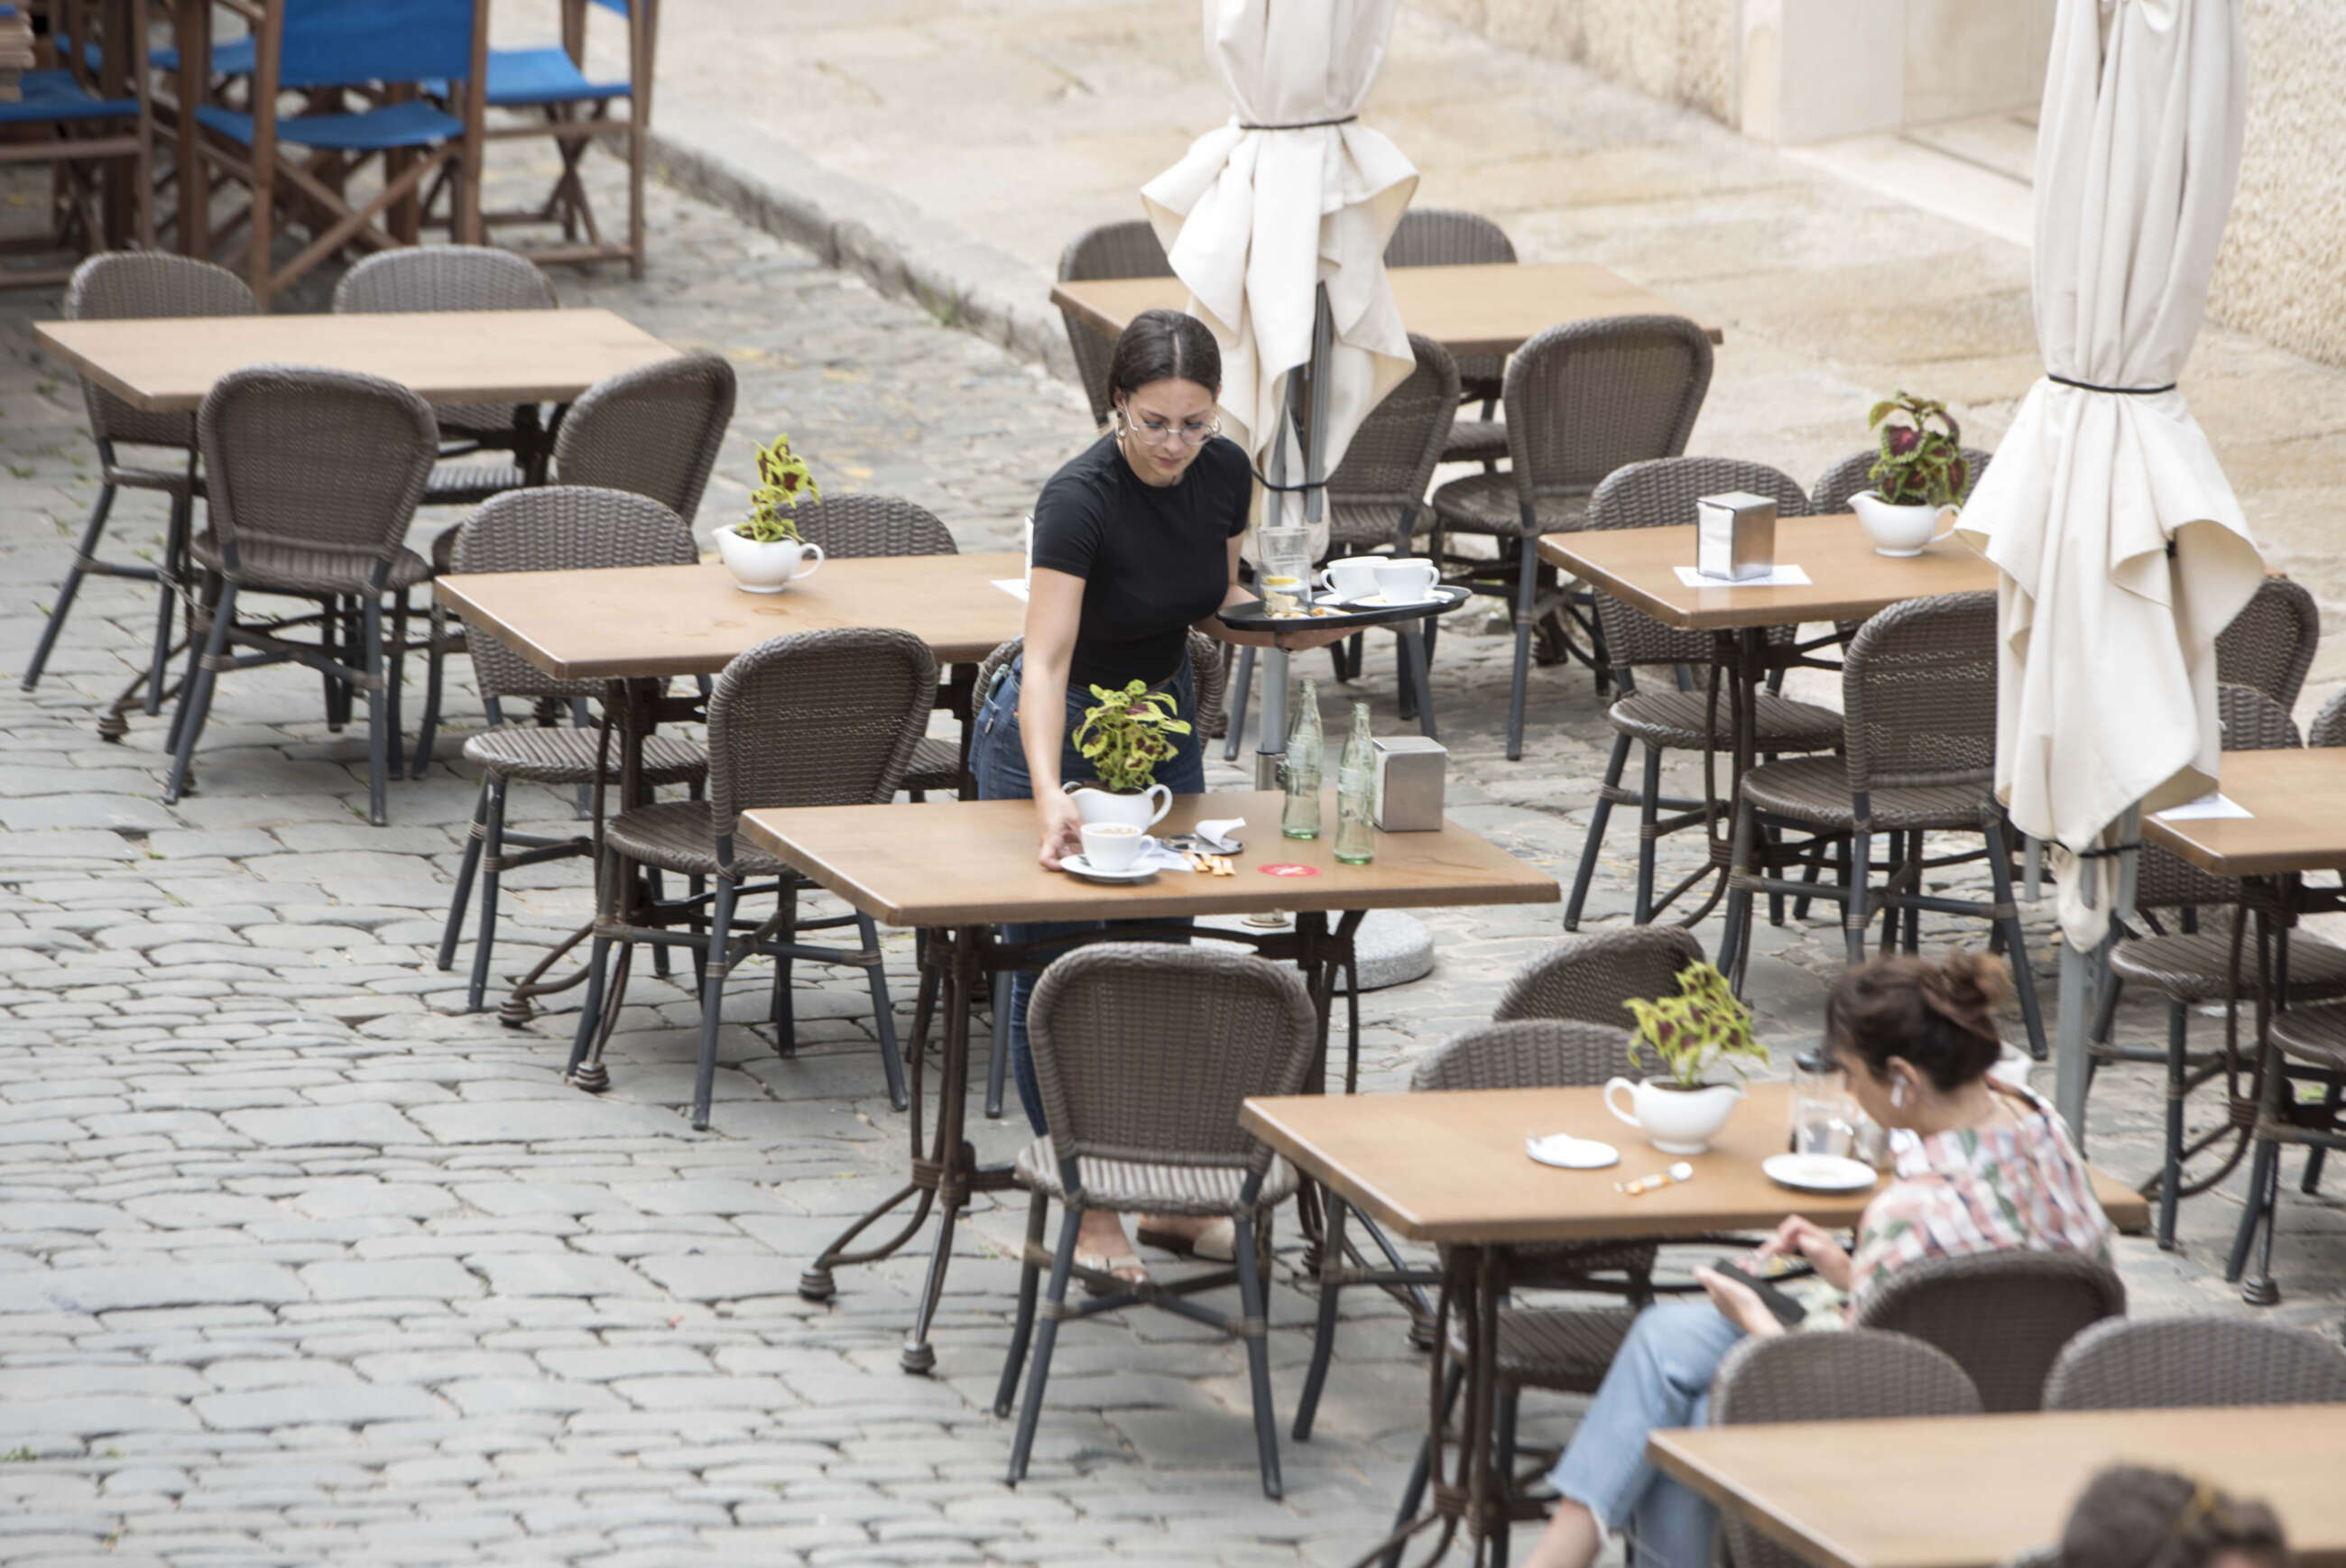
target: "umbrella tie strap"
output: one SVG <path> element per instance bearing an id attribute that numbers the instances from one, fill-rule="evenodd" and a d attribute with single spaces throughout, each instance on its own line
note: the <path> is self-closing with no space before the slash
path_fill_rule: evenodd
<path id="1" fill-rule="evenodd" d="M 2129 387 L 2099 385 L 2063 376 L 2048 370 L 2045 373 L 2046 379 L 2059 384 L 2080 390 L 2106 394 L 2147 396 L 2161 394 L 2176 390 L 2177 383 L 2173 382 L 2157 386 Z"/>
<path id="2" fill-rule="evenodd" d="M 2137 841 L 2110 846 L 2095 847 L 2071 852 L 2078 860 L 2086 860 L 2113 858 L 2130 852 L 2138 851 L 2144 848 L 2143 842 Z"/>
<path id="3" fill-rule="evenodd" d="M 1329 482 L 1325 479 L 1315 481 L 1308 480 L 1295 484 L 1276 484 L 1269 480 L 1259 471 L 1253 471 L 1253 479 L 1265 489 L 1279 494 L 1299 494 L 1317 490 L 1325 490 Z"/>
<path id="4" fill-rule="evenodd" d="M 1338 126 L 1353 123 L 1359 118 L 1355 114 L 1336 117 L 1289 123 L 1268 123 L 1239 122 L 1238 128 L 1250 131 L 1291 131 Z"/>

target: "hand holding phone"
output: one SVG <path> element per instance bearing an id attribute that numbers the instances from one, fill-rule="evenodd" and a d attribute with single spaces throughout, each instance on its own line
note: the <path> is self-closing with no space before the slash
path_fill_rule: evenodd
<path id="1" fill-rule="evenodd" d="M 1790 1295 L 1752 1271 L 1742 1260 L 1729 1264 L 1724 1271 L 1751 1292 L 1770 1313 L 1788 1329 L 1798 1327 L 1808 1316 L 1808 1308 Z M 1800 1271 L 1790 1271 L 1786 1278 L 1797 1277 Z"/>

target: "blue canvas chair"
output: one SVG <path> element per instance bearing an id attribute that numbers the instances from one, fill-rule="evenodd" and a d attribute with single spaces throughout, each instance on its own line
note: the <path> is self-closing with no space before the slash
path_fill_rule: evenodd
<path id="1" fill-rule="evenodd" d="M 153 129 L 150 107 L 134 87 L 109 95 L 97 86 L 99 54 L 87 38 L 78 55 L 68 46 L 56 68 L 25 70 L 16 77 L 17 97 L 0 102 L 0 166 L 44 162 L 56 169 L 49 226 L 46 232 L 0 239 L 0 253 L 67 254 L 73 260 L 58 266 L 0 269 L 0 288 L 52 287 L 68 280 L 80 259 L 108 248 L 100 170 L 114 167 L 130 196 L 130 219 L 141 248 L 154 243 L 150 173 Z M 146 77 L 146 0 L 131 0 L 125 46 L 128 84 L 143 83 Z M 79 34 L 77 6 L 66 5 L 52 15 L 66 40 Z"/>

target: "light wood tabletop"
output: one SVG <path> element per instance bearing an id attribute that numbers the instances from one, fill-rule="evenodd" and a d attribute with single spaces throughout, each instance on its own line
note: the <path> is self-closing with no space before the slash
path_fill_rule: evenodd
<path id="1" fill-rule="evenodd" d="M 2219 793 L 2251 814 L 2247 817 L 2170 820 L 2155 812 L 2142 823 L 2147 840 L 2171 850 L 2190 863 L 2219 876 L 2261 876 L 2324 870 L 2346 870 L 2346 747 L 2224 751 L 2220 758 Z"/>
<path id="2" fill-rule="evenodd" d="M 899 627 L 923 638 L 941 664 L 975 663 L 1024 628 L 1025 602 L 994 584 L 1024 576 L 1024 556 L 1011 553 L 848 558 L 829 562 L 780 595 L 757 595 L 740 589 L 720 562 L 675 566 L 443 575 L 434 581 L 435 596 L 469 624 L 484 629 L 540 669 L 559 678 L 630 678 L 715 674 L 747 649 L 784 634 L 846 626 Z"/>
<path id="3" fill-rule="evenodd" d="M 1676 628 L 1714 630 L 1865 618 L 1895 603 L 1926 596 L 1995 588 L 1999 575 L 1993 564 L 1957 539 L 1942 540 L 1914 557 L 1896 558 L 1877 555 L 1852 514 L 1778 519 L 1774 556 L 1780 565 L 1800 566 L 1811 579 L 1809 585 L 1756 586 L 1682 584 L 1676 568 L 1696 564 L 1695 524 L 1547 534 L 1537 542 L 1540 557 Z"/>
<path id="4" fill-rule="evenodd" d="M 1664 1237 L 1770 1227 L 1796 1212 L 1829 1227 L 1853 1225 L 1874 1190 L 1838 1195 L 1811 1194 L 1781 1187 L 1760 1172 L 1760 1160 L 1786 1151 L 1789 1086 L 1757 1083 L 1704 1156 L 1665 1155 L 1609 1113 L 1596 1087 L 1253 1098 L 1244 1103 L 1241 1125 L 1402 1237 L 1428 1242 L 1484 1245 L 1642 1237 Z M 1525 1137 L 1563 1132 L 1611 1144 L 1622 1153 L 1618 1166 L 1594 1171 L 1562 1170 L 1535 1164 L 1523 1151 Z M 2138 1194 L 2096 1171 L 2096 1191 L 2115 1226 L 2135 1231 L 2147 1225 L 2147 1206 Z M 1659 1172 L 1683 1156 L 1694 1167 L 1693 1178 L 1639 1195 L 1621 1193 L 1615 1184 Z"/>
<path id="5" fill-rule="evenodd" d="M 2241 1499 L 2261 1499 L 2277 1510 L 2297 1563 L 2317 1568 L 2346 1563 L 2346 1490 L 2339 1484 L 2339 1457 L 2346 1451 L 2346 1405 L 2009 1414 L 1934 1419 L 1727 1426 L 1656 1431 L 1649 1440 L 1648 1455 L 1657 1466 L 1808 1561 L 1825 1568 L 1986 1568 L 2056 1540 L 2072 1505 L 2093 1475 L 2115 1462 L 2145 1463 L 2201 1478 Z"/>
<path id="6" fill-rule="evenodd" d="M 1334 860 L 1331 832 L 1311 840 L 1286 840 L 1278 832 L 1283 795 L 1276 791 L 1232 791 L 1174 797 L 1171 810 L 1152 832 L 1179 833 L 1201 820 L 1244 818 L 1236 836 L 1246 845 L 1231 878 L 1164 871 L 1144 884 L 1102 884 L 1040 867 L 1034 806 L 1025 799 L 754 810 L 744 814 L 740 832 L 750 842 L 779 855 L 868 915 L 895 926 L 933 928 L 1015 921 L 1140 920 L 1270 911 L 1322 911 L 1401 907 L 1473 906 L 1559 901 L 1556 879 L 1453 821 L 1434 831 L 1377 834 L 1373 862 L 1355 867 Z M 1312 875 L 1269 874 L 1265 866 L 1306 866 Z M 1332 790 L 1323 799 L 1323 822 L 1336 821 Z"/>
<path id="7" fill-rule="evenodd" d="M 1553 325 L 1608 316 L 1637 314 L 1689 315 L 1682 307 L 1601 267 L 1586 263 L 1504 263 L 1474 265 L 1398 267 L 1388 270 L 1397 309 L 1407 330 L 1439 341 L 1454 354 L 1511 352 L 1532 336 Z M 1187 309 L 1188 288 L 1175 277 L 1060 281 L 1049 296 L 1054 303 L 1076 311 L 1108 334 L 1117 334 L 1133 317 L 1149 309 Z M 1713 342 L 1722 341 L 1721 329 L 1707 321 L 1702 324 Z"/>
<path id="8" fill-rule="evenodd" d="M 288 313 L 238 316 L 36 322 L 35 338 L 45 351 L 140 409 L 159 412 L 194 411 L 219 378 L 242 367 L 276 363 L 362 372 L 399 382 L 434 402 L 449 404 L 568 402 L 609 375 L 676 357 L 678 351 L 607 309 L 407 313 Z"/>

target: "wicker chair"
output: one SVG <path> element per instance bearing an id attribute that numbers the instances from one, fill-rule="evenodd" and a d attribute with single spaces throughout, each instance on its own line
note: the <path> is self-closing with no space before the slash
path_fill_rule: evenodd
<path id="1" fill-rule="evenodd" d="M 1923 1259 L 1886 1273 L 1863 1298 L 1854 1321 L 1858 1327 L 1909 1334 L 1943 1350 L 1966 1371 L 1985 1410 L 1992 1413 L 2039 1410 L 2048 1373 L 2064 1347 L 2086 1327 L 2125 1313 L 2126 1288 L 2110 1265 L 2075 1253 L 2011 1249 Z"/>
<path id="2" fill-rule="evenodd" d="M 1027 1014 L 1035 1073 L 1051 1132 L 1019 1150 L 1015 1177 L 1032 1192 L 1015 1322 L 994 1404 L 996 1415 L 1008 1415 L 1034 1329 L 1041 1270 L 1050 1273 L 1008 1470 L 1011 1484 L 1025 1478 L 1060 1322 L 1136 1305 L 1156 1306 L 1245 1339 L 1263 1492 L 1273 1499 L 1282 1496 L 1266 1339 L 1269 1321 L 1263 1264 L 1271 1211 L 1299 1186 L 1297 1171 L 1239 1127 L 1239 1109 L 1247 1097 L 1299 1093 L 1317 1052 L 1318 1017 L 1300 975 L 1250 953 L 1157 943 L 1110 942 L 1084 947 L 1056 959 L 1041 975 Z M 1229 1217 L 1236 1227 L 1235 1266 L 1167 1288 L 1074 1267 L 1080 1220 L 1086 1209 Z M 1196 1305 L 1194 1292 L 1235 1278 L 1241 1303 L 1237 1319 Z M 1058 1200 L 1065 1211 L 1056 1251 L 1043 1245 L 1049 1202 Z M 1071 1273 L 1105 1294 L 1074 1308 L 1066 1301 Z"/>
<path id="3" fill-rule="evenodd" d="M 1550 613 L 1570 607 L 1591 640 L 1584 649 L 1565 636 L 1562 653 L 1580 657 L 1605 677 L 1601 636 L 1572 596 L 1540 594 L 1542 577 L 1553 575 L 1535 557 L 1538 535 L 1584 527 L 1588 496 L 1607 475 L 1625 463 L 1681 454 L 1709 384 L 1713 350 L 1701 327 L 1674 316 L 1627 316 L 1576 322 L 1545 330 L 1518 349 L 1506 368 L 1504 397 L 1512 472 L 1469 476 L 1442 486 L 1434 494 L 1433 555 L 1443 560 L 1449 534 L 1490 535 L 1502 545 L 1498 561 L 1468 563 L 1464 582 L 1510 599 L 1516 642 L 1509 711 L 1507 757 L 1521 756 L 1528 667 L 1535 627 Z"/>
<path id="4" fill-rule="evenodd" d="M 2334 1340 L 2307 1329 L 2261 1321 L 2192 1316 L 2156 1319 L 2120 1319 L 2096 1324 L 2079 1334 L 2060 1352 L 2045 1387 L 2044 1408 L 2049 1410 L 2165 1409 L 2346 1402 L 2346 1354 Z"/>
<path id="5" fill-rule="evenodd" d="M 1518 259 L 1511 239 L 1494 222 L 1480 215 L 1458 209 L 1413 209 L 1404 212 L 1387 243 L 1383 259 L 1388 268 L 1515 263 Z M 1504 386 L 1504 354 L 1465 355 L 1458 364 L 1462 402 L 1479 404 L 1478 417 L 1454 421 L 1441 453 L 1443 462 L 1481 462 L 1488 473 L 1509 454 L 1505 427 L 1494 418 Z"/>
<path id="6" fill-rule="evenodd" d="M 21 680 L 25 691 L 36 689 L 87 575 L 159 583 L 157 634 L 147 677 L 146 711 L 157 714 L 162 703 L 178 589 L 184 576 L 193 502 L 205 492 L 199 468 L 195 415 L 142 412 L 84 376 L 81 385 L 90 432 L 100 459 L 99 489 L 80 541 Z M 73 321 L 251 315 L 259 310 L 249 289 L 234 273 L 208 262 L 148 251 L 95 255 L 75 269 L 66 291 L 62 313 Z M 104 561 L 96 555 L 119 489 L 157 490 L 169 498 L 170 511 L 163 560 L 159 566 Z M 127 463 L 117 449 L 125 445 L 163 449 L 174 465 L 151 467 Z"/>
<path id="7" fill-rule="evenodd" d="M 1136 219 L 1095 226 L 1070 242 L 1061 256 L 1056 275 L 1060 281 L 1172 276 L 1173 268 L 1151 224 Z M 1106 427 L 1112 412 L 1107 377 L 1116 339 L 1071 309 L 1061 309 L 1079 380 L 1088 399 L 1096 426 Z"/>
<path id="8" fill-rule="evenodd" d="M 2285 712 L 2293 710 L 2316 653 L 2320 637 L 2320 612 L 2312 596 L 2304 586 L 2286 577 L 2268 577 L 2247 605 L 2217 637 L 2217 656 L 2218 682 L 2250 687 L 2261 692 Z"/>
<path id="9" fill-rule="evenodd" d="M 478 686 L 494 728 L 467 738 L 464 756 L 482 770 L 481 787 L 436 960 L 439 970 L 452 970 L 475 875 L 481 879 L 481 903 L 466 1006 L 471 1013 L 483 1009 L 495 934 L 501 877 L 507 871 L 548 860 L 593 854 L 592 840 L 583 837 L 555 838 L 508 831 L 504 824 L 510 782 L 598 787 L 617 783 L 617 773 L 600 766 L 601 735 L 590 728 L 507 725 L 501 706 L 505 698 L 575 702 L 603 696 L 606 683 L 596 679 L 563 680 L 547 676 L 487 634 L 475 632 L 468 644 Z M 541 487 L 493 498 L 459 526 L 454 569 L 473 573 L 689 565 L 698 558 L 691 533 L 668 508 L 646 497 L 578 487 Z M 648 786 L 687 784 L 697 797 L 709 768 L 700 748 L 671 732 L 647 738 L 642 777 Z"/>
<path id="10" fill-rule="evenodd" d="M 1713 1377 L 1708 1422 L 1721 1425 L 1976 1415 L 1982 1410 L 1982 1397 L 1962 1366 L 1942 1350 L 1904 1334 L 1858 1328 L 1844 1332 L 1780 1335 L 1744 1339 L 1730 1350 Z M 1721 1525 L 1728 1560 L 1736 1568 L 1802 1568 L 1802 1559 L 1763 1535 L 1736 1514 L 1722 1513 Z"/>
<path id="11" fill-rule="evenodd" d="M 384 825 L 392 743 L 398 728 L 398 692 L 409 590 L 430 578 L 430 565 L 403 544 L 438 450 L 430 407 L 407 389 L 378 378 L 329 371 L 262 366 L 232 372 L 213 384 L 196 418 L 209 487 L 209 525 L 189 550 L 205 576 L 189 642 L 202 650 L 192 658 L 173 725 L 174 756 L 164 799 L 176 804 L 185 788 L 220 670 L 292 661 L 320 670 L 330 683 L 368 694 L 371 822 Z M 289 595 L 320 603 L 317 615 L 246 622 L 238 617 L 240 596 L 248 594 Z M 320 630 L 316 642 L 288 639 L 281 633 L 311 623 Z M 342 606 L 358 604 L 360 630 L 351 637 Z M 387 645 L 383 620 L 387 600 L 393 614 Z"/>
<path id="12" fill-rule="evenodd" d="M 1841 901 L 1849 962 L 1862 962 L 1869 923 L 1880 909 L 1885 952 L 1895 945 L 1902 914 L 1908 952 L 1918 944 L 1919 913 L 1925 910 L 1989 921 L 2005 943 L 2034 1056 L 2045 1057 L 2043 1024 L 2012 885 L 2004 816 L 1990 789 L 1995 740 L 1996 606 L 1991 591 L 1905 600 L 1872 617 L 1848 646 L 1843 667 L 1843 754 L 1761 763 L 1744 774 L 1737 811 L 1726 942 L 1733 945 L 1721 966 L 1739 974 L 1749 953 L 1752 896 L 1756 891 Z M 1932 832 L 1979 833 L 1994 891 L 1991 903 L 1923 893 L 1924 871 L 1974 857 L 1925 858 L 1925 835 Z M 1847 885 L 1776 880 L 1768 871 L 1811 857 L 1844 837 L 1849 840 Z M 1871 885 L 1874 836 L 1887 834 L 1895 870 L 1876 904 Z M 1775 841 L 1762 835 L 1762 827 L 1810 833 L 1806 841 Z"/>
<path id="13" fill-rule="evenodd" d="M 662 802 L 622 811 L 605 829 L 606 873 L 597 879 L 603 905 L 590 962 L 589 993 L 570 1062 L 574 1071 L 601 1042 L 589 1037 L 600 1009 L 608 948 L 621 944 L 619 983 L 624 985 L 627 947 L 639 940 L 701 949 L 702 1020 L 692 1115 L 696 1130 L 709 1125 L 725 982 L 736 962 L 762 952 L 778 965 L 774 999 L 779 1049 L 793 1053 L 790 965 L 800 959 L 864 969 L 890 1099 L 900 1111 L 907 1100 L 877 928 L 862 913 L 800 920 L 797 895 L 810 884 L 782 860 L 735 840 L 740 813 L 753 809 L 886 803 L 897 793 L 933 701 L 937 670 L 925 644 L 893 628 L 841 628 L 779 636 L 735 657 L 718 678 L 708 704 L 709 799 Z M 664 909 L 662 916 L 690 920 L 690 932 L 617 926 L 618 899 L 631 864 L 715 882 L 703 921 L 698 897 L 688 910 Z M 803 933 L 852 923 L 860 935 L 857 949 L 815 949 L 800 941 Z M 736 921 L 740 900 L 770 891 L 780 899 L 778 917 L 767 922 Z"/>
<path id="14" fill-rule="evenodd" d="M 1849 513 L 1852 496 L 1873 486 L 1870 471 L 1879 460 L 1879 451 L 1871 447 L 1838 461 L 1821 476 L 1810 494 L 1814 514 L 1827 515 Z M 1959 502 L 1967 500 L 1992 462 L 1993 453 L 1974 448 L 1962 448 L 1968 469 L 1964 494 L 1957 498 Z"/>
<path id="15" fill-rule="evenodd" d="M 2346 692 L 2340 692 L 2328 700 L 2306 729 L 2306 744 L 2310 747 L 2333 748 L 2346 745 Z"/>
<path id="16" fill-rule="evenodd" d="M 1714 873 L 1708 861 L 1658 900 L 1654 896 L 1658 839 L 1688 827 L 1707 827 L 1712 809 L 1725 814 L 1731 805 L 1665 798 L 1660 788 L 1665 750 L 1732 749 L 1732 738 L 1712 721 L 1715 707 L 1706 690 L 1682 689 L 1674 682 L 1648 691 L 1637 685 L 1637 668 L 1709 667 L 1715 657 L 1715 640 L 1707 633 L 1675 629 L 1602 591 L 1595 598 L 1608 659 L 1623 694 L 1607 711 L 1615 737 L 1565 912 L 1565 930 L 1577 931 L 1614 805 L 1634 806 L 1640 813 L 1633 921 L 1642 926 Z M 1780 516 L 1806 515 L 1809 501 L 1793 480 L 1765 465 L 1729 459 L 1678 457 L 1629 464 L 1609 474 L 1590 499 L 1586 525 L 1589 530 L 1681 525 L 1694 515 L 1697 497 L 1742 490 L 1774 498 Z M 1761 758 L 1835 750 L 1841 743 L 1841 715 L 1764 690 L 1756 696 L 1755 750 Z M 1633 744 L 1644 748 L 1640 787 L 1627 791 L 1620 782 Z M 1798 628 L 1773 628 L 1770 640 L 1789 646 Z"/>
<path id="17" fill-rule="evenodd" d="M 512 251 L 479 246 L 437 245 L 383 251 L 359 262 L 337 284 L 332 303 L 336 313 L 552 310 L 558 305 L 550 282 L 536 265 Z M 434 405 L 445 458 L 482 452 L 509 453 L 514 462 L 488 464 L 443 462 L 435 466 L 425 497 L 425 505 L 474 505 L 506 491 L 542 482 L 546 452 L 545 433 L 536 403 L 492 407 Z M 450 527 L 434 540 L 434 571 L 448 571 L 456 531 Z"/>
<path id="18" fill-rule="evenodd" d="M 1493 1012 L 1494 1023 L 1535 1019 L 1580 1020 L 1627 1031 L 1635 1022 L 1623 1004 L 1630 999 L 1647 1000 L 1677 995 L 1680 972 L 1705 959 L 1700 942 L 1688 930 L 1672 925 L 1617 928 L 1564 937 L 1510 977 Z"/>
<path id="19" fill-rule="evenodd" d="M 826 558 L 956 555 L 957 545 L 948 528 L 932 514 L 913 503 L 892 497 L 859 494 L 835 496 L 798 509 L 794 515 L 802 539 L 820 546 Z M 916 801 L 931 790 L 959 790 L 962 750 L 954 741 L 923 738 L 903 786 Z"/>

